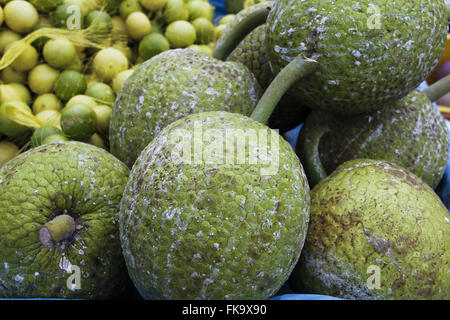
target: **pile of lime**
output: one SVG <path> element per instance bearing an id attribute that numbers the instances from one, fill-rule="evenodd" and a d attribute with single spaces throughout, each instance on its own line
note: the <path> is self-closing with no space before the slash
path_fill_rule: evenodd
<path id="1" fill-rule="evenodd" d="M 74 140 L 90 143 L 109 150 L 108 134 L 109 120 L 116 96 L 127 79 L 138 65 L 164 51 L 174 48 L 190 48 L 211 56 L 215 43 L 224 25 L 213 25 L 214 7 L 206 0 L 126 0 L 122 1 L 90 0 L 0 0 L 0 110 L 0 162 L 0 166 L 21 152 L 48 142 Z"/>

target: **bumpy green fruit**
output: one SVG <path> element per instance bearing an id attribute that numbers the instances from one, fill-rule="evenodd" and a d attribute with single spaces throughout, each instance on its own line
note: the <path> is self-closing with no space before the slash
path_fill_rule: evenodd
<path id="1" fill-rule="evenodd" d="M 298 292 L 312 292 L 351 299 L 439 299 L 448 300 L 450 296 L 450 214 L 431 188 L 410 172 L 396 165 L 381 161 L 367 160 L 352 160 L 342 165 L 330 176 L 318 184 L 311 192 L 311 214 L 306 243 L 292 278 Z"/>
<path id="2" fill-rule="evenodd" d="M 304 164 L 306 153 L 301 149 L 310 144 L 313 138 L 315 128 L 328 125 L 329 131 L 323 135 L 319 142 L 319 156 L 326 172 L 330 174 L 341 164 L 349 160 L 361 158 L 366 158 L 389 161 L 397 164 L 407 169 L 419 177 L 434 189 L 441 180 L 445 170 L 448 154 L 448 132 L 443 118 L 439 111 L 422 92 L 415 90 L 400 101 L 381 110 L 366 115 L 348 116 L 342 116 L 334 115 L 318 110 L 313 111 L 307 119 L 301 131 L 297 145 L 297 153 Z M 310 174 L 307 169 L 308 179 Z"/>
<path id="3" fill-rule="evenodd" d="M 416 88 L 429 74 L 437 63 L 443 52 L 448 28 L 445 4 L 443 0 L 410 1 L 401 0 L 392 5 L 392 1 L 385 0 L 342 1 L 323 1 L 319 0 L 303 1 L 280 0 L 275 2 L 266 22 L 266 32 L 265 43 L 267 50 L 267 56 L 275 75 L 296 56 L 301 55 L 318 61 L 320 68 L 312 75 L 297 82 L 291 92 L 312 109 L 321 109 L 340 114 L 356 114 L 375 111 L 387 105 L 394 103 Z"/>
<path id="4" fill-rule="evenodd" d="M 252 73 L 241 64 L 236 62 L 223 62 L 213 58 L 189 49 L 178 49 L 166 51 L 148 60 L 138 67 L 129 77 L 117 96 L 110 123 L 110 145 L 112 153 L 131 167 L 139 154 L 145 147 L 162 129 L 174 121 L 193 113 L 221 110 L 240 113 L 248 115 L 252 112 L 260 96 L 260 88 Z"/>
<path id="5" fill-rule="evenodd" d="M 257 79 L 260 85 L 264 90 L 272 81 L 274 77 L 266 57 L 264 42 L 265 34 L 265 25 L 261 25 L 247 35 L 228 57 L 227 60 L 240 62 L 250 69 Z M 272 114 L 268 123 L 271 128 L 278 129 L 282 132 L 288 131 L 303 122 L 310 110 L 302 103 L 298 101 L 290 94 L 286 94 L 282 99 Z M 236 26 L 246 17 L 258 10 L 272 7 L 274 1 L 266 1 L 253 5 L 240 11 L 226 26 L 216 44 L 216 46 L 221 46 L 225 40 Z"/>
<path id="6" fill-rule="evenodd" d="M 85 298 L 89 299 L 108 298 L 120 295 L 124 286 L 128 282 L 127 273 L 120 247 L 118 221 L 119 205 L 129 172 L 125 165 L 105 151 L 84 143 L 70 142 L 43 145 L 18 156 L 0 169 L 0 259 L 0 297 L 27 298 L 37 297 L 44 298 Z M 71 216 L 75 223 L 73 233 L 62 241 L 43 244 L 41 231 L 48 222 L 61 215 Z M 67 286 L 69 278 L 78 266 L 80 273 L 80 289 L 72 288 Z"/>
<path id="7" fill-rule="evenodd" d="M 129 273 L 136 287 L 144 298 L 151 299 L 267 299 L 279 289 L 291 272 L 302 249 L 309 218 L 309 189 L 301 164 L 288 143 L 279 135 L 265 126 L 243 115 L 224 112 L 206 112 L 192 115 L 170 124 L 150 143 L 140 155 L 134 166 L 121 203 L 120 228 L 122 246 Z M 242 138 L 240 131 L 248 134 L 251 129 L 260 137 L 263 133 L 268 142 L 255 145 L 248 143 L 241 150 L 247 159 L 254 157 L 259 160 L 251 165 L 248 161 L 238 162 L 233 147 L 220 151 L 223 147 L 223 139 L 208 139 L 205 132 L 215 132 L 214 137 L 223 137 L 230 133 Z M 191 157 L 178 162 L 177 157 L 178 151 L 187 147 L 194 149 Z M 217 150 L 217 157 L 204 159 L 206 150 Z M 277 171 L 266 173 L 261 170 L 267 168 L 276 163 Z M 197 138 L 196 133 L 200 127 L 205 136 Z M 192 163 L 188 161 L 198 157 L 204 161 Z M 182 133 L 182 140 L 171 138 Z M 204 148 L 195 146 L 201 142 Z"/>

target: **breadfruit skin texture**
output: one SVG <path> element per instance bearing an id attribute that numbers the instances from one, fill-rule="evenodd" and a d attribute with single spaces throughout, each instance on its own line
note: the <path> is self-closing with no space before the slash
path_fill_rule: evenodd
<path id="1" fill-rule="evenodd" d="M 177 129 L 192 131 L 198 122 L 204 130 L 217 130 L 221 134 L 223 130 L 253 129 L 269 132 L 267 127 L 243 115 L 223 112 L 207 112 L 193 115 L 175 122 L 164 129 L 142 152 L 134 166 L 122 200 L 120 218 L 122 246 L 129 273 L 141 295 L 147 299 L 266 299 L 275 293 L 287 279 L 300 255 L 309 219 L 309 188 L 301 164 L 290 146 L 275 131 L 271 131 L 279 145 L 279 169 L 275 175 L 263 175 L 260 170 L 275 161 L 275 153 L 271 153 L 271 144 L 257 148 L 250 144 L 246 149 L 246 159 L 253 154 L 265 160 L 254 164 L 224 163 L 228 149 L 212 163 L 203 162 L 198 164 L 174 163 L 172 155 L 178 143 L 171 143 L 169 139 Z M 217 140 L 204 143 L 204 150 L 218 145 Z M 200 155 L 195 151 L 192 156 Z"/>
<path id="2" fill-rule="evenodd" d="M 300 1 L 280 0 L 275 2 L 266 22 L 266 54 L 275 75 L 296 56 L 301 55 L 318 61 L 321 67 L 314 74 L 299 81 L 290 92 L 294 94 L 310 108 L 324 110 L 338 114 L 358 114 L 374 111 L 393 103 L 405 96 L 423 82 L 433 69 L 442 55 L 445 45 L 448 26 L 444 0 L 434 0 L 416 1 L 402 0 L 394 2 L 386 0 L 338 1 L 322 1 L 316 0 Z"/>
<path id="3" fill-rule="evenodd" d="M 381 161 L 360 159 L 346 162 L 331 175 L 315 186 L 311 192 L 311 215 L 307 238 L 301 257 L 291 277 L 297 290 L 319 293 L 349 299 L 439 299 L 448 300 L 450 296 L 450 216 L 447 210 L 433 190 L 410 172 L 394 164 Z M 379 288 L 373 286 L 375 282 L 368 278 L 373 274 L 371 266 L 378 267 L 380 277 Z"/>
<path id="4" fill-rule="evenodd" d="M 177 49 L 163 52 L 140 65 L 127 80 L 117 96 L 110 123 L 110 143 L 111 153 L 121 160 L 131 168 L 139 154 L 165 126 L 192 113 L 211 111 L 227 111 L 250 115 L 261 95 L 261 89 L 254 76 L 243 64 L 235 62 L 223 62 L 198 52 L 188 49 Z"/>
<path id="5" fill-rule="evenodd" d="M 0 171 L 0 297 L 17 298 L 72 298 L 97 299 L 117 297 L 130 282 L 121 251 L 118 225 L 120 200 L 130 171 L 124 164 L 105 151 L 90 145 L 78 142 L 68 142 L 42 145 L 18 156 L 4 165 Z M 46 247 L 39 241 L 39 230 L 46 223 L 63 213 L 73 216 L 77 227 L 74 235 L 69 240 L 65 240 L 52 247 Z M 80 289 L 70 290 L 66 287 L 68 279 L 74 271 L 71 266 L 78 266 L 80 270 Z"/>
<path id="6" fill-rule="evenodd" d="M 319 153 L 321 161 L 327 173 L 331 174 L 339 165 L 349 160 L 366 158 L 389 161 L 398 164 L 413 173 L 420 178 L 434 189 L 442 179 L 446 166 L 448 154 L 448 131 L 443 117 L 440 112 L 421 91 L 415 90 L 398 102 L 372 113 L 353 116 L 338 116 L 319 110 L 314 110 L 307 119 L 304 126 L 300 132 L 297 150 L 301 149 L 301 145 L 306 145 L 311 137 L 312 130 L 321 125 L 327 125 L 330 129 L 321 139 L 319 145 Z M 300 159 L 304 156 L 298 152 Z"/>

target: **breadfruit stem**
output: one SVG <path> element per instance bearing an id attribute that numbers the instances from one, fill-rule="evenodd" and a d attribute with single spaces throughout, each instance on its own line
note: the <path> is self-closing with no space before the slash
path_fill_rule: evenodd
<path id="1" fill-rule="evenodd" d="M 64 214 L 56 217 L 42 226 L 39 232 L 39 239 L 44 246 L 51 247 L 60 241 L 71 237 L 75 231 L 75 227 L 76 228 L 74 219 L 68 215 Z"/>
<path id="2" fill-rule="evenodd" d="M 446 94 L 450 92 L 450 75 L 447 75 L 447 76 L 439 80 L 433 84 L 423 91 L 423 92 L 430 100 L 430 101 L 434 102 Z"/>
<path id="3" fill-rule="evenodd" d="M 310 135 L 306 142 L 306 143 L 299 145 L 299 151 L 305 171 L 307 175 L 310 188 L 314 187 L 318 183 L 322 180 L 328 176 L 324 168 L 320 159 L 319 148 L 320 141 L 324 134 L 329 131 L 329 127 L 326 125 L 321 125 L 311 130 Z"/>
<path id="4" fill-rule="evenodd" d="M 257 27 L 265 23 L 268 15 L 270 11 L 270 8 L 264 8 L 254 12 L 246 17 L 235 27 L 233 29 L 230 34 L 220 46 L 216 47 L 213 53 L 213 57 L 220 60 L 225 61 L 229 55 L 247 35 L 251 32 Z"/>
<path id="5" fill-rule="evenodd" d="M 319 65 L 316 61 L 309 59 L 304 59 L 300 57 L 297 57 L 280 71 L 271 83 L 264 93 L 250 117 L 254 120 L 258 121 L 261 123 L 266 124 L 272 113 L 282 97 L 295 82 L 300 79 L 307 76 L 318 69 Z"/>

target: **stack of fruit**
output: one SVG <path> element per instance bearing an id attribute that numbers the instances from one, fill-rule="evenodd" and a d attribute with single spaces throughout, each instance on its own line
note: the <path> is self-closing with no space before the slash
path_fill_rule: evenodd
<path id="1" fill-rule="evenodd" d="M 442 179 L 448 157 L 448 132 L 442 115 L 432 102 L 450 91 L 450 76 L 445 77 L 422 92 L 416 89 L 432 71 L 444 50 L 448 24 L 444 0 L 408 1 L 360 1 L 282 0 L 261 2 L 221 19 L 222 26 L 210 27 L 211 16 L 191 18 L 183 8 L 198 1 L 168 0 L 148 22 L 138 8 L 153 8 L 157 1 L 117 1 L 115 8 L 127 18 L 122 20 L 129 35 L 125 48 L 111 17 L 111 24 L 103 11 L 90 11 L 87 31 L 65 39 L 49 37 L 40 49 L 23 50 L 8 72 L 15 75 L 28 70 L 28 88 L 39 97 L 31 101 L 16 85 L 5 84 L 1 97 L 16 96 L 2 103 L 1 124 L 9 138 L 23 145 L 30 136 L 33 148 L 0 166 L 0 297 L 112 298 L 134 285 L 144 299 L 270 299 L 287 281 L 296 292 L 350 299 L 450 299 L 450 215 L 434 190 Z M 165 22 L 164 33 L 171 49 L 134 60 L 129 52 L 139 53 L 162 18 Z M 285 130 L 303 123 L 295 151 L 274 128 Z M 210 57 L 195 45 L 209 44 L 219 32 L 220 36 Z M 110 152 L 92 145 L 94 133 L 108 141 Z M 80 38 L 94 47 L 82 50 Z M 91 144 L 78 141 L 62 141 L 68 136 Z M 58 5 L 52 15 L 59 22 Z"/>
<path id="2" fill-rule="evenodd" d="M 210 55 L 216 36 L 216 29 L 212 22 L 215 8 L 207 1 L 199 0 L 186 1 L 180 0 L 127 0 L 123 1 L 85 0 L 23 1 L 3 1 L 4 8 L 0 8 L 0 53 L 3 57 L 0 63 L 0 104 L 0 164 L 31 147 L 52 141 L 80 140 L 108 149 L 108 134 L 109 120 L 116 95 L 135 67 L 144 61 L 171 48 L 189 47 Z"/>

